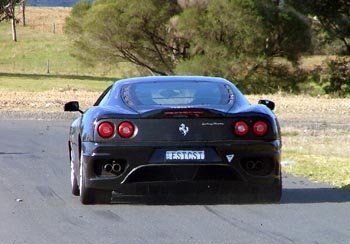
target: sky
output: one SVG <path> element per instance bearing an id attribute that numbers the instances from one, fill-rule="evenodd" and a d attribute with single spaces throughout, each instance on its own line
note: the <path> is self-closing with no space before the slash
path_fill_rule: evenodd
<path id="1" fill-rule="evenodd" d="M 27 6 L 55 6 L 70 7 L 74 5 L 75 3 L 79 1 L 80 0 L 27 0 Z"/>

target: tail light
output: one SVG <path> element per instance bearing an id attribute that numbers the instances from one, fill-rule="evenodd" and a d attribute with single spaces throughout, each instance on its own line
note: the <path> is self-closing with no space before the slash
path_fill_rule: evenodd
<path id="1" fill-rule="evenodd" d="M 97 128 L 99 136 L 101 136 L 103 138 L 109 138 L 113 136 L 115 131 L 114 130 L 114 125 L 112 123 L 108 122 L 101 122 L 103 123 L 99 124 L 98 129 Z"/>
<path id="2" fill-rule="evenodd" d="M 135 129 L 134 125 L 131 122 L 125 121 L 121 123 L 120 123 L 118 127 L 118 134 L 123 138 L 129 138 L 133 136 Z"/>
<path id="3" fill-rule="evenodd" d="M 263 136 L 267 133 L 268 129 L 268 127 L 266 123 L 262 121 L 258 121 L 254 124 L 253 129 L 254 134 L 258 135 L 259 136 Z"/>
<path id="4" fill-rule="evenodd" d="M 239 121 L 235 123 L 234 129 L 234 133 L 238 136 L 243 136 L 247 135 L 249 131 L 249 127 L 248 126 L 245 122 L 241 121 Z"/>

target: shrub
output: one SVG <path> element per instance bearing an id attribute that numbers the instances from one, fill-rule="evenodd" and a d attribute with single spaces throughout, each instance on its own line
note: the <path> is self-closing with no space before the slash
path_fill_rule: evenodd
<path id="1" fill-rule="evenodd" d="M 325 61 L 326 63 L 325 65 L 326 67 L 324 76 L 322 78 L 321 83 L 325 92 L 328 94 L 344 97 L 350 93 L 350 62 L 349 58 L 343 57 L 337 57 L 337 58 Z"/>
<path id="2" fill-rule="evenodd" d="M 300 93 L 300 85 L 306 82 L 309 77 L 309 73 L 301 69 L 297 68 L 293 68 L 286 64 L 276 64 L 270 63 L 263 66 L 258 67 L 254 73 L 249 77 L 246 78 L 246 80 L 239 82 L 238 85 L 245 93 L 250 93 L 257 94 L 282 92 L 293 93 Z"/>

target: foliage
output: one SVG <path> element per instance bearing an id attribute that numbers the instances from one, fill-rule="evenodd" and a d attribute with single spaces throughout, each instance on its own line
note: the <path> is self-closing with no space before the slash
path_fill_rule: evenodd
<path id="1" fill-rule="evenodd" d="M 350 55 L 350 1 L 346 0 L 311 0 L 307 1 L 303 0 L 293 0 L 288 1 L 299 11 L 305 14 L 307 14 L 317 17 L 314 19 L 318 21 L 327 35 L 327 38 L 331 40 L 340 40 L 345 48 L 345 53 Z"/>
<path id="2" fill-rule="evenodd" d="M 325 31 L 324 31 L 322 26 L 318 20 L 310 17 L 312 36 L 312 52 L 309 53 L 312 55 L 332 55 L 344 53 L 344 45 L 342 41 L 338 39 L 330 39 Z"/>
<path id="3" fill-rule="evenodd" d="M 340 57 L 326 61 L 326 73 L 322 80 L 322 84 L 324 89 L 327 94 L 331 94 L 341 96 L 343 97 L 350 93 L 350 63 L 349 58 L 343 57 Z"/>
<path id="4" fill-rule="evenodd" d="M 72 54 L 87 63 L 93 64 L 98 61 L 107 62 L 118 62 L 122 60 L 127 60 L 144 67 L 154 73 L 161 74 L 185 73 L 222 76 L 231 79 L 239 80 L 247 78 L 264 60 L 277 55 L 296 61 L 300 53 L 304 51 L 310 46 L 308 25 L 287 8 L 274 5 L 270 0 L 253 1 L 233 0 L 222 0 L 205 2 L 201 1 L 194 1 L 187 4 L 177 5 L 175 1 L 164 1 L 158 0 L 144 1 L 141 6 L 138 0 L 121 0 L 116 2 L 109 0 L 100 0 L 92 4 L 82 2 L 76 6 L 67 21 L 66 32 L 73 42 L 76 49 Z M 272 15 L 270 10 L 274 11 Z"/>
<path id="5" fill-rule="evenodd" d="M 245 1 L 233 1 L 219 0 L 217 1 L 211 1 L 206 9 L 196 8 L 187 8 L 179 17 L 177 28 L 182 35 L 188 38 L 190 56 L 186 59 L 180 61 L 176 69 L 177 73 L 213 75 L 214 76 L 222 76 L 229 78 L 240 75 L 241 71 L 241 67 L 257 62 L 258 57 L 264 54 L 265 41 L 260 21 L 251 4 L 245 3 Z"/>
<path id="6" fill-rule="evenodd" d="M 209 2 L 208 8 L 188 8 L 179 16 L 178 27 L 180 33 L 189 38 L 190 45 L 189 50 L 190 56 L 186 59 L 180 61 L 176 68 L 176 72 L 182 74 L 198 74 L 221 76 L 233 81 L 246 93 L 274 92 L 279 90 L 292 91 L 297 91 L 297 82 L 302 81 L 306 77 L 298 73 L 292 74 L 287 67 L 273 64 L 272 60 L 274 56 L 285 57 L 295 63 L 298 59 L 300 54 L 310 48 L 311 40 L 309 25 L 306 21 L 298 16 L 286 6 L 277 6 L 270 1 L 217 0 Z"/>
<path id="7" fill-rule="evenodd" d="M 296 94 L 300 93 L 300 89 L 301 85 L 307 81 L 309 77 L 309 73 L 299 68 L 291 68 L 288 64 L 271 63 L 263 67 L 259 67 L 246 81 L 241 83 L 241 89 L 247 93 L 258 94 L 269 94 L 279 92 L 285 92 L 289 93 Z"/>
<path id="8" fill-rule="evenodd" d="M 260 17 L 264 20 L 262 22 L 265 28 L 266 42 L 266 52 L 267 56 L 284 57 L 295 63 L 297 62 L 301 54 L 307 52 L 311 46 L 311 30 L 308 18 L 300 14 L 290 5 L 283 1 L 260 0 L 255 3 Z"/>
<path id="9" fill-rule="evenodd" d="M 11 18 L 12 18 L 13 14 L 13 9 L 14 5 L 16 2 L 16 0 L 0 0 L 0 21 L 7 20 Z"/>
<path id="10" fill-rule="evenodd" d="M 19 4 L 24 2 L 24 0 L 0 0 L 0 22 L 4 20 L 7 20 L 12 18 L 15 17 L 14 14 L 14 9 L 16 4 Z"/>
<path id="11" fill-rule="evenodd" d="M 186 55 L 184 52 L 184 45 L 178 37 L 172 33 L 170 23 L 171 18 L 177 14 L 180 10 L 179 6 L 171 1 L 156 0 L 142 1 L 142 5 L 138 0 L 121 0 L 117 1 L 107 0 L 100 0 L 91 5 L 86 2 L 82 2 L 76 6 L 67 21 L 66 32 L 72 40 L 77 51 L 73 53 L 77 57 L 92 64 L 97 61 L 110 62 L 118 62 L 122 60 L 127 60 L 138 65 L 145 67 L 152 72 L 160 74 L 169 74 L 173 73 L 174 65 L 174 61 L 179 57 Z"/>

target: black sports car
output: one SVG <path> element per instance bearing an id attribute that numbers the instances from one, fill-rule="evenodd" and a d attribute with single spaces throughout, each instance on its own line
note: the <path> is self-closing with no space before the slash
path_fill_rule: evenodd
<path id="1" fill-rule="evenodd" d="M 79 196 L 83 204 L 122 202 L 131 197 L 180 196 L 210 196 L 210 198 L 222 197 L 234 201 L 244 195 L 251 196 L 253 200 L 259 200 L 275 202 L 280 200 L 282 187 L 280 162 L 281 148 L 281 137 L 278 122 L 273 112 L 274 102 L 260 99 L 259 104 L 251 105 L 238 89 L 230 82 L 221 78 L 193 76 L 152 76 L 119 80 L 105 90 L 93 106 L 84 112 L 80 110 L 78 102 L 74 101 L 65 104 L 64 111 L 79 111 L 83 114 L 71 124 L 69 136 L 69 151 L 71 166 L 72 194 Z"/>

